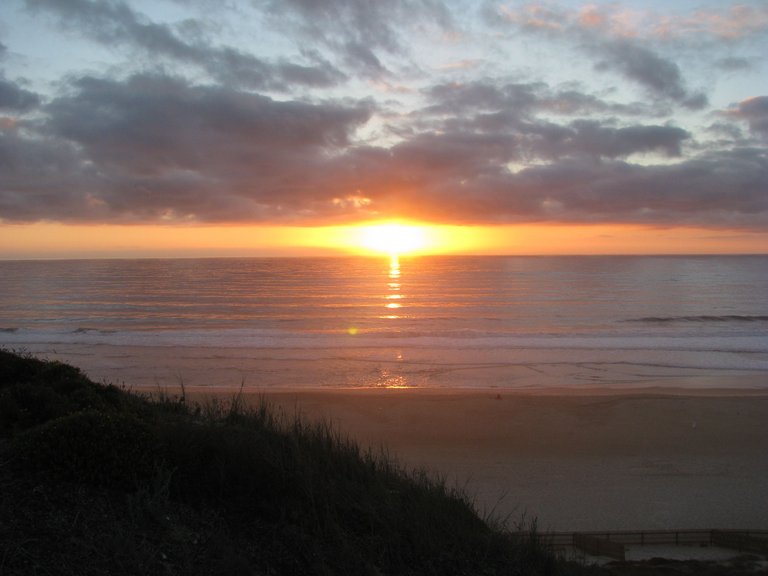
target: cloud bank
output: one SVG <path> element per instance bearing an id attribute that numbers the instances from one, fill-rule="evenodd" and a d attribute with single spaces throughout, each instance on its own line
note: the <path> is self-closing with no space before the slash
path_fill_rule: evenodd
<path id="1" fill-rule="evenodd" d="M 17 6 L 36 27 L 62 41 L 81 41 L 93 55 L 115 60 L 102 66 L 76 66 L 58 77 L 28 78 L 13 61 L 24 61 L 23 47 L 3 37 L 0 53 L 0 222 L 168 222 L 331 224 L 377 218 L 418 218 L 435 222 L 489 224 L 523 222 L 622 223 L 768 230 L 768 95 L 747 93 L 728 103 L 694 70 L 728 70 L 730 74 L 760 74 L 752 49 L 768 42 L 768 15 L 761 4 L 662 16 L 613 5 L 570 11 L 547 5 L 485 5 L 475 10 L 464 5 L 423 0 L 254 1 L 222 4 L 217 15 L 204 0 L 166 3 L 185 18 L 141 12 L 139 4 L 117 0 L 27 0 Z M 567 55 L 580 69 L 574 74 L 546 54 Z M 538 49 L 542 60 L 531 65 Z"/>

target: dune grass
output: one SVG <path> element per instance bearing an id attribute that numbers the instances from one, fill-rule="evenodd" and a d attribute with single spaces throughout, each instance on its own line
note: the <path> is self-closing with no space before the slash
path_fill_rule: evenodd
<path id="1" fill-rule="evenodd" d="M 558 562 L 538 543 L 537 533 L 528 526 L 510 530 L 500 522 L 478 518 L 466 494 L 427 472 L 405 470 L 383 452 L 364 450 L 328 424 L 280 413 L 265 403 L 249 409 L 235 397 L 231 401 L 188 406 L 184 397 L 142 396 L 91 382 L 76 367 L 0 350 L 0 574 L 187 574 L 492 575 L 581 573 L 583 568 Z"/>

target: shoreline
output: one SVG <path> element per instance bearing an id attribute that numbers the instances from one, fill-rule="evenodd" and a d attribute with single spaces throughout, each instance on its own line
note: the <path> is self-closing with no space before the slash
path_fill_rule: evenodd
<path id="1" fill-rule="evenodd" d="M 718 398 L 768 398 L 768 389 L 763 387 L 745 388 L 721 387 L 686 387 L 658 386 L 646 387 L 618 386 L 584 387 L 578 386 L 513 388 L 509 387 L 482 388 L 478 387 L 333 387 L 312 387 L 308 386 L 286 387 L 277 386 L 266 388 L 255 386 L 240 387 L 231 385 L 212 386 L 175 385 L 161 387 L 155 386 L 125 387 L 138 392 L 179 392 L 186 391 L 187 395 L 199 396 L 209 394 L 215 396 L 227 395 L 232 397 L 242 394 L 246 396 L 263 396 L 306 395 L 325 394 L 386 396 L 405 395 L 419 395 L 452 397 L 457 396 L 481 396 L 499 400 L 504 398 L 527 397 L 693 397 Z"/>
<path id="2" fill-rule="evenodd" d="M 475 350 L 389 347 L 372 349 L 224 348 L 204 345 L 172 347 L 71 343 L 20 343 L 17 348 L 39 357 L 67 362 L 80 367 L 95 381 L 141 388 L 176 387 L 221 389 L 239 389 L 240 385 L 261 390 L 346 390 L 389 389 L 457 391 L 495 390 L 500 393 L 579 394 L 602 390 L 618 393 L 659 390 L 675 391 L 733 390 L 743 394 L 768 394 L 768 370 L 726 366 L 718 367 L 677 365 L 681 358 L 664 358 L 664 351 L 629 351 L 527 350 Z M 694 360 L 700 361 L 704 354 L 698 354 Z"/>

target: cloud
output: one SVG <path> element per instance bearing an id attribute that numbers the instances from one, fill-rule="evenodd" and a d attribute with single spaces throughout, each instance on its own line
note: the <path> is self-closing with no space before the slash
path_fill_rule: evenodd
<path id="1" fill-rule="evenodd" d="M 753 6 L 740 4 L 728 7 L 727 11 L 703 10 L 697 11 L 692 17 L 685 19 L 681 22 L 680 28 L 700 32 L 704 32 L 724 38 L 733 40 L 768 31 L 768 6 L 763 5 Z"/>
<path id="2" fill-rule="evenodd" d="M 743 132 L 739 126 L 732 122 L 728 122 L 716 121 L 704 129 L 711 134 L 725 138 L 719 142 L 719 146 L 730 145 L 734 142 L 740 142 L 743 138 Z"/>
<path id="3" fill-rule="evenodd" d="M 4 78 L 0 72 L 0 110 L 9 110 L 17 112 L 24 112 L 32 109 L 36 107 L 40 104 L 40 95 L 22 88 L 16 84 Z"/>
<path id="4" fill-rule="evenodd" d="M 601 70 L 608 69 L 618 71 L 627 78 L 638 83 L 648 91 L 653 97 L 670 99 L 694 110 L 699 110 L 708 104 L 705 94 L 692 94 L 688 92 L 678 66 L 673 62 L 661 57 L 649 49 L 638 45 L 634 41 L 622 40 L 616 40 L 595 48 L 600 54 L 600 62 L 596 65 L 596 69 Z"/>
<path id="5" fill-rule="evenodd" d="M 8 221 L 43 219 L 111 221 L 248 221 L 325 222 L 380 216 L 495 222 L 542 220 L 581 221 L 617 219 L 654 222 L 664 218 L 664 201 L 674 205 L 671 183 L 650 176 L 666 168 L 640 167 L 616 161 L 636 153 L 658 152 L 674 158 L 690 134 L 673 126 L 639 125 L 617 127 L 586 120 L 576 120 L 560 125 L 538 119 L 531 114 L 548 90 L 537 85 L 470 86 L 455 93 L 443 85 L 428 91 L 445 116 L 434 117 L 435 108 L 424 112 L 423 130 L 410 133 L 392 147 L 361 145 L 353 133 L 370 119 L 374 109 L 366 102 L 308 103 L 285 101 L 223 87 L 197 85 L 176 77 L 145 73 L 122 81 L 91 77 L 76 79 L 67 94 L 55 98 L 43 108 L 46 118 L 25 130 L 4 133 L 0 161 L 6 169 L 0 176 L 0 217 Z M 691 217 L 706 222 L 709 215 L 690 202 Z M 511 172 L 509 163 L 533 161 L 534 167 Z M 690 176 L 677 185 L 684 186 L 694 178 Z M 670 191 L 656 198 L 661 189 Z"/>
<path id="6" fill-rule="evenodd" d="M 725 71 L 744 71 L 753 69 L 755 65 L 754 65 L 753 61 L 747 58 L 737 57 L 727 57 L 719 60 L 715 63 L 718 68 Z"/>
<path id="7" fill-rule="evenodd" d="M 36 134 L 32 136 L 28 135 L 29 129 L 20 131 L 17 122 L 7 126 L 0 126 L 0 221 L 36 221 L 44 219 L 67 221 L 84 212 L 86 195 L 94 184 L 94 173 L 83 164 L 81 156 L 73 143 Z"/>
<path id="8" fill-rule="evenodd" d="M 16 112 L 24 112 L 32 109 L 39 105 L 40 101 L 40 96 L 19 86 L 19 85 L 5 78 L 2 70 L 0 70 L 0 111 L 6 110 Z M 7 46 L 0 41 L 0 62 L 4 59 L 8 51 Z"/>
<path id="9" fill-rule="evenodd" d="M 454 27 L 450 11 L 443 2 L 436 0 L 394 0 L 383 2 L 376 0 L 253 0 L 254 5 L 267 8 L 279 27 L 291 27 L 302 39 L 324 45 L 335 53 L 353 70 L 371 79 L 377 79 L 393 73 L 382 60 L 383 55 L 393 56 L 401 63 L 408 58 L 411 35 L 422 34 L 432 28 L 450 30 Z"/>
<path id="10" fill-rule="evenodd" d="M 760 96 L 747 99 L 739 103 L 737 107 L 726 112 L 727 115 L 747 122 L 751 131 L 756 135 L 768 138 L 768 96 Z"/>
<path id="11" fill-rule="evenodd" d="M 75 29 L 87 37 L 108 46 L 123 45 L 142 52 L 153 59 L 164 58 L 199 66 L 220 82 L 264 90 L 285 91 L 296 85 L 312 87 L 328 87 L 344 81 L 346 76 L 325 61 L 312 63 L 306 65 L 288 62 L 270 62 L 246 52 L 227 46 L 212 46 L 198 37 L 192 40 L 185 39 L 168 25 L 154 23 L 122 1 L 92 0 L 25 0 L 31 10 L 45 10 L 57 15 L 63 25 Z"/>
<path id="12" fill-rule="evenodd" d="M 768 31 L 768 7 L 759 2 L 755 7 L 743 2 L 723 9 L 699 9 L 690 13 L 673 13 L 631 8 L 621 3 L 586 4 L 577 9 L 570 9 L 547 3 L 530 3 L 523 5 L 504 5 L 490 10 L 491 14 L 495 13 L 506 21 L 530 30 L 562 32 L 566 31 L 581 30 L 593 33 L 597 32 L 613 39 L 644 39 L 667 40 L 695 36 L 735 41 Z"/>
<path id="13" fill-rule="evenodd" d="M 370 119 L 374 109 L 365 102 L 283 102 L 237 90 L 192 84 L 179 78 L 156 75 L 138 75 L 122 81 L 85 77 L 75 81 L 69 94 L 57 97 L 43 108 L 47 119 L 24 129 L 0 131 L 0 218 L 10 222 L 52 219 L 64 221 L 163 222 L 169 221 L 330 223 L 369 217 L 410 217 L 461 223 L 560 222 L 619 222 L 734 227 L 768 230 L 768 200 L 763 187 L 768 178 L 768 160 L 762 150 L 745 148 L 710 152 L 669 165 L 633 164 L 623 159 L 630 154 L 657 150 L 674 158 L 690 135 L 672 126 L 612 126 L 580 119 L 561 125 L 507 113 L 507 121 L 485 122 L 487 116 L 506 112 L 482 110 L 460 123 L 456 118 L 438 120 L 435 129 L 412 133 L 391 147 L 362 145 L 353 134 Z M 758 104 L 745 104 L 744 113 L 757 114 Z"/>
<path id="14" fill-rule="evenodd" d="M 538 94 L 541 86 L 534 84 L 513 83 L 499 84 L 486 80 L 479 80 L 471 82 L 442 84 L 437 84 L 425 90 L 425 94 L 433 103 L 423 111 L 438 114 L 447 114 L 460 115 L 467 111 L 510 109 L 520 116 L 527 115 L 536 105 L 539 99 Z"/>
<path id="15" fill-rule="evenodd" d="M 545 83 L 496 83 L 487 79 L 483 81 L 435 85 L 424 91 L 430 103 L 420 111 L 421 124 L 425 129 L 459 140 L 468 135 L 484 133 L 504 136 L 510 140 L 509 150 L 513 150 L 504 161 L 585 156 L 600 158 L 619 158 L 638 153 L 660 152 L 670 157 L 681 156 L 681 144 L 692 135 L 679 127 L 636 124 L 618 127 L 613 126 L 614 119 L 588 120 L 580 118 L 564 124 L 540 119 L 541 112 L 566 116 L 591 115 L 595 113 L 638 112 L 629 106 L 607 103 L 591 95 L 574 90 L 552 91 Z"/>
<path id="16" fill-rule="evenodd" d="M 422 111 L 434 114 L 449 114 L 460 116 L 474 110 L 501 110 L 514 111 L 517 116 L 529 116 L 534 113 L 544 112 L 568 116 L 591 114 L 611 114 L 633 116 L 640 115 L 653 116 L 660 112 L 659 107 L 651 107 L 641 103 L 622 104 L 605 100 L 573 88 L 553 90 L 544 82 L 519 83 L 499 82 L 488 78 L 471 81 L 436 84 L 423 91 L 431 103 Z"/>
<path id="17" fill-rule="evenodd" d="M 492 25 L 512 24 L 529 33 L 549 38 L 555 38 L 570 42 L 596 59 L 594 68 L 599 71 L 610 71 L 615 72 L 641 87 L 654 99 L 674 102 L 692 110 L 699 110 L 708 105 L 706 94 L 689 92 L 679 67 L 674 61 L 647 47 L 643 39 L 649 36 L 641 31 L 649 29 L 642 22 L 650 17 L 648 13 L 638 13 L 611 6 L 587 5 L 578 10 L 571 10 L 554 5 L 528 4 L 521 7 L 502 6 L 497 9 L 486 9 L 486 17 Z"/>
<path id="18" fill-rule="evenodd" d="M 567 12 L 560 9 L 542 4 L 534 4 L 530 3 L 520 8 L 505 6 L 500 6 L 499 11 L 502 17 L 506 20 L 517 24 L 525 28 L 536 30 L 546 30 L 563 31 L 569 24 L 569 16 Z"/>
<path id="19" fill-rule="evenodd" d="M 0 162 L 13 168 L 0 174 L 1 218 L 12 220 L 31 217 L 69 220 L 75 218 L 120 221 L 177 219 L 228 221 L 310 218 L 312 203 L 328 200 L 339 191 L 317 190 L 313 183 L 314 173 L 350 143 L 351 134 L 368 120 L 372 112 L 368 103 L 308 103 L 272 100 L 268 97 L 220 87 L 194 85 L 178 78 L 156 75 L 137 75 L 123 81 L 86 77 L 75 80 L 70 94 L 53 99 L 44 109 L 48 116 L 33 132 L 6 134 Z M 58 203 L 42 202 L 39 195 L 77 189 L 62 196 L 71 200 L 65 210 Z M 81 194 L 75 202 L 71 194 Z"/>
<path id="20" fill-rule="evenodd" d="M 357 72 L 372 78 L 376 78 L 390 73 L 379 58 L 369 46 L 363 42 L 355 41 L 350 41 L 344 42 L 342 52 L 344 56 L 345 63 Z"/>
<path id="21" fill-rule="evenodd" d="M 639 125 L 620 128 L 605 127 L 594 121 L 580 120 L 571 125 L 571 134 L 567 141 L 567 149 L 572 153 L 568 155 L 584 154 L 598 156 L 605 158 L 622 158 L 638 153 L 660 151 L 670 157 L 676 157 L 681 155 L 681 145 L 683 141 L 689 139 L 691 135 L 686 131 L 674 126 Z"/>
<path id="22" fill-rule="evenodd" d="M 385 204 L 399 207 L 410 206 L 413 216 L 467 223 L 554 222 L 586 223 L 617 222 L 656 225 L 682 225 L 755 229 L 768 230 L 768 203 L 762 183 L 768 175 L 768 160 L 761 154 L 739 150 L 666 166 L 643 166 L 617 162 L 595 163 L 584 158 L 532 166 L 517 173 L 481 164 L 484 168 L 456 179 L 447 171 L 435 172 L 436 164 L 425 166 L 419 173 L 397 173 L 401 181 L 392 187 Z M 374 202 L 379 202 L 378 194 L 373 194 Z M 463 165 L 472 165 L 465 157 Z"/>

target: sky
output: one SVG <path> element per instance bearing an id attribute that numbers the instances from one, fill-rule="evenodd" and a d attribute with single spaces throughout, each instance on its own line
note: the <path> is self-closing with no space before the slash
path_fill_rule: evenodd
<path id="1" fill-rule="evenodd" d="M 562 2 L 395 0 L 2 0 L 0 7 L 0 258 L 118 256 L 312 255 L 355 249 L 360 225 L 394 221 L 427 226 L 431 251 L 499 253 L 767 253 L 768 247 L 768 4 L 765 0 Z"/>

